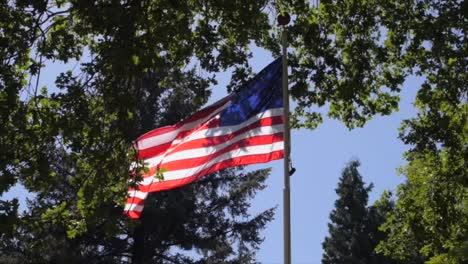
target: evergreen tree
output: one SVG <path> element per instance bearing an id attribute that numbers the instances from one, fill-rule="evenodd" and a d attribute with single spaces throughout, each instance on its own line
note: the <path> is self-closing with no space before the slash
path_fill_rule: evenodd
<path id="1" fill-rule="evenodd" d="M 0 263 L 172 263 L 255 263 L 255 253 L 262 241 L 260 232 L 273 217 L 273 208 L 252 217 L 247 211 L 250 205 L 249 200 L 259 190 L 265 188 L 264 181 L 270 172 L 267 170 L 243 173 L 238 169 L 231 169 L 210 175 L 193 184 L 174 190 L 152 194 L 148 199 L 142 219 L 132 224 L 122 218 L 115 227 L 113 218 L 121 218 L 122 211 L 103 207 L 103 213 L 109 220 L 101 219 L 97 223 L 87 226 L 87 231 L 71 239 L 67 234 L 68 227 L 64 225 L 63 219 L 50 220 L 41 218 L 55 200 L 45 201 L 37 198 L 30 206 L 30 211 L 17 223 L 19 227 L 10 239 L 3 240 L 0 249 Z M 142 247 L 135 247 L 135 235 L 138 231 L 141 236 Z"/>
<path id="2" fill-rule="evenodd" d="M 386 214 L 394 206 L 386 193 L 374 206 L 367 208 L 368 198 L 368 194 L 372 189 L 372 184 L 365 186 L 361 176 L 358 171 L 359 161 L 353 159 L 345 168 L 342 173 L 336 192 L 339 197 L 335 203 L 335 209 L 331 212 L 330 217 L 331 223 L 328 224 L 329 232 L 329 236 L 324 239 L 323 246 L 324 252 L 322 260 L 323 264 L 376 264 L 397 263 L 384 256 L 374 252 L 375 246 L 386 236 L 377 229 L 384 222 Z"/>
<path id="3" fill-rule="evenodd" d="M 373 250 L 371 254 L 370 261 L 367 263 L 380 264 L 422 264 L 421 260 L 416 258 L 409 260 L 403 262 L 392 256 L 387 256 L 383 254 L 377 250 L 379 244 L 387 239 L 389 235 L 387 231 L 382 231 L 382 225 L 386 222 L 390 215 L 395 209 L 395 202 L 393 199 L 392 192 L 384 191 L 380 199 L 376 201 L 373 205 L 369 206 L 367 210 L 367 218 L 365 224 L 365 231 L 369 237 L 370 244 Z"/>

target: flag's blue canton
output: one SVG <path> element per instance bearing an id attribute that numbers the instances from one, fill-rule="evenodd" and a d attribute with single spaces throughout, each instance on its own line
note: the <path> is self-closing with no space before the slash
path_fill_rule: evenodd
<path id="1" fill-rule="evenodd" d="M 239 124 L 245 121 L 251 117 L 266 110 L 274 108 L 278 108 L 283 106 L 282 91 L 282 70 L 281 57 L 269 65 L 244 87 L 234 93 L 229 106 L 220 113 L 220 122 L 221 126 L 226 126 Z"/>

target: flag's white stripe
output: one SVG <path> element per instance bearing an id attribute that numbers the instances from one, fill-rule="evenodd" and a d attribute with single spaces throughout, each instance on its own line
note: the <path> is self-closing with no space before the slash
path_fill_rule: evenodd
<path id="1" fill-rule="evenodd" d="M 143 205 L 133 204 L 126 204 L 124 210 L 125 211 L 136 211 L 140 212 L 142 211 L 144 206 Z"/>
<path id="2" fill-rule="evenodd" d="M 146 198 L 148 194 L 147 192 L 143 192 L 136 190 L 132 190 L 134 191 L 128 191 L 128 197 L 132 198 L 133 197 L 139 198 L 140 199 L 146 199 Z"/>
<path id="3" fill-rule="evenodd" d="M 278 133 L 283 132 L 284 128 L 284 124 L 278 124 L 278 125 L 259 127 L 254 128 L 243 133 L 227 141 L 220 144 L 197 148 L 188 149 L 171 153 L 166 156 L 161 155 L 157 157 L 146 160 L 146 166 L 153 167 L 159 164 L 160 162 L 165 163 L 179 160 L 183 160 L 189 158 L 199 158 L 214 154 L 216 152 L 221 150 L 230 145 L 245 139 L 251 138 L 257 136 L 265 136 L 272 135 Z"/>
<path id="4" fill-rule="evenodd" d="M 138 149 L 141 150 L 147 149 L 153 147 L 173 141 L 180 132 L 194 129 L 201 124 L 205 122 L 224 109 L 229 105 L 230 101 L 228 101 L 222 105 L 207 116 L 189 123 L 187 123 L 177 129 L 170 131 L 166 133 L 143 139 L 138 141 L 137 144 Z"/>
<path id="5" fill-rule="evenodd" d="M 160 145 L 173 141 L 177 135 L 180 131 L 180 127 L 179 129 L 175 129 L 171 131 L 151 137 L 140 140 L 138 140 L 136 145 L 139 150 L 142 150 Z M 157 128 L 160 129 L 165 128 L 163 127 L 161 128 Z"/>
<path id="6" fill-rule="evenodd" d="M 167 171 L 163 173 L 164 180 L 174 180 L 189 177 L 198 173 L 203 170 L 208 168 L 215 164 L 232 158 L 236 158 L 244 156 L 266 154 L 283 149 L 283 141 L 270 144 L 251 146 L 239 148 L 223 154 L 199 166 L 191 168 L 172 171 Z M 160 181 L 154 177 L 147 177 L 137 184 L 141 185 L 146 186 Z"/>
<path id="7" fill-rule="evenodd" d="M 263 118 L 266 118 L 278 116 L 282 116 L 283 112 L 283 108 L 276 108 L 274 109 L 270 109 L 256 115 L 249 119 L 244 122 L 237 125 L 212 128 L 205 129 L 198 131 L 187 137 L 187 140 L 182 143 L 179 143 L 178 145 L 192 141 L 197 139 L 228 135 L 234 133 L 251 124 Z M 167 153 L 177 148 L 177 145 L 172 148 L 167 150 L 166 152 L 151 158 L 144 160 L 147 164 L 148 167 L 153 167 L 160 163 Z M 246 134 L 244 133 L 230 140 L 231 142 L 240 136 Z M 261 129 L 257 135 L 263 135 Z M 254 128 L 248 131 L 256 130 L 259 128 Z M 166 156 L 167 157 L 173 154 L 172 153 Z M 283 126 L 282 124 L 278 126 Z M 267 133 L 269 131 L 264 131 Z"/>

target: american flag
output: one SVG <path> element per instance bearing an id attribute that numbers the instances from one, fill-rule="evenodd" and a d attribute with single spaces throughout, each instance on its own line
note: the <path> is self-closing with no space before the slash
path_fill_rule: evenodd
<path id="1" fill-rule="evenodd" d="M 145 199 L 149 192 L 166 190 L 182 186 L 192 182 L 206 175 L 226 168 L 257 163 L 262 163 L 283 158 L 283 104 L 281 84 L 282 76 L 281 57 L 266 67 L 245 86 L 213 104 L 193 114 L 184 120 L 174 125 L 155 129 L 139 137 L 135 145 L 138 151 L 138 159 L 144 161 L 149 171 L 143 174 L 143 180 L 137 183 L 137 188 L 129 188 L 125 212 L 130 218 L 139 218 L 143 209 Z M 164 175 L 162 180 L 155 177 L 158 171 Z"/>

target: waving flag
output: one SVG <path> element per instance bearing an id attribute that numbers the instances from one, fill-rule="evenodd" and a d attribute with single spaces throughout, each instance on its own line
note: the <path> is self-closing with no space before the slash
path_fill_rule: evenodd
<path id="1" fill-rule="evenodd" d="M 230 167 L 266 162 L 283 158 L 283 112 L 281 59 L 277 59 L 265 68 L 244 87 L 213 104 L 195 113 L 184 120 L 174 125 L 156 129 L 141 136 L 136 140 L 136 146 L 138 150 L 138 159 L 144 161 L 149 169 L 143 176 L 143 180 L 137 183 L 138 189 L 129 188 L 125 213 L 132 218 L 139 218 L 143 209 L 145 199 L 148 193 L 170 189 L 185 185 L 208 174 Z M 159 180 L 155 176 L 158 171 L 162 172 L 164 180 Z"/>

